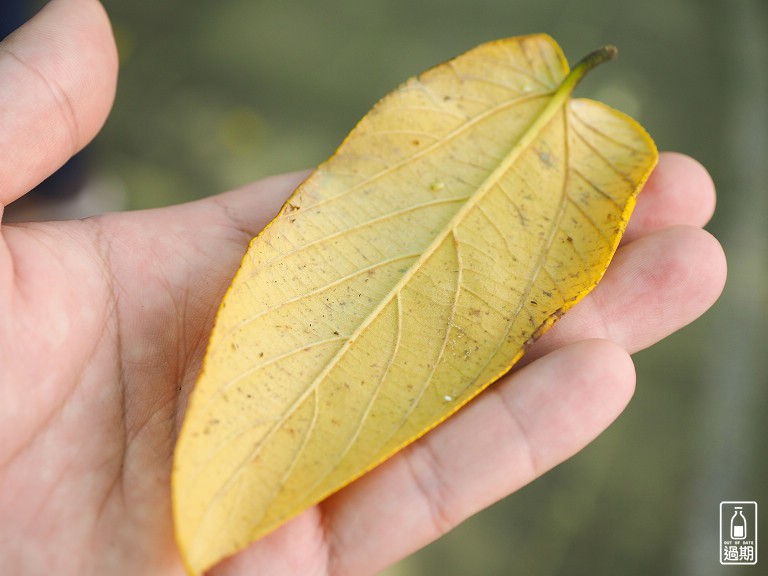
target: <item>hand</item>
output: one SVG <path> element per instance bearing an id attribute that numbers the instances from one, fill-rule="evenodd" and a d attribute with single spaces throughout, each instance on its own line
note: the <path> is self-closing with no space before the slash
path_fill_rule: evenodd
<path id="1" fill-rule="evenodd" d="M 194 203 L 157 210 L 107 215 L 80 221 L 3 226 L 0 249 L 0 564 L 8 574 L 183 574 L 173 537 L 169 496 L 172 454 L 186 400 L 198 371 L 216 309 L 248 243 L 303 177 L 288 174 Z M 260 574 L 372 574 L 433 540 L 480 509 L 518 489 L 585 446 L 617 416 L 632 395 L 634 373 L 629 354 L 659 340 L 702 314 L 721 293 L 726 265 L 718 243 L 701 228 L 714 210 L 714 188 L 704 169 L 684 156 L 667 154 L 643 192 L 624 242 L 600 286 L 531 349 L 525 366 L 502 379 L 453 418 L 374 471 L 211 571 L 215 575 Z M 113 100 L 117 59 L 106 15 L 95 0 L 55 0 L 1 47 L 0 58 L 0 210 L 56 168 L 98 131 Z"/>

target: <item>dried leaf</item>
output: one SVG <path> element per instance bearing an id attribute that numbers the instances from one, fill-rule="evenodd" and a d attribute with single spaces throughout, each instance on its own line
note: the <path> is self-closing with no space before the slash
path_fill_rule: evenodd
<path id="1" fill-rule="evenodd" d="M 352 481 L 442 421 L 504 373 L 521 357 L 527 345 L 597 284 L 616 249 L 639 190 L 657 160 L 654 144 L 634 120 L 595 101 L 570 99 L 573 88 L 587 71 L 615 53 L 607 48 L 593 53 L 570 72 L 558 45 L 548 36 L 537 35 L 490 42 L 408 81 L 374 107 L 329 160 L 318 168 L 287 202 L 276 218 L 252 243 L 222 305 L 176 450 L 173 477 L 174 514 L 178 542 L 189 571 L 196 575 Z"/>

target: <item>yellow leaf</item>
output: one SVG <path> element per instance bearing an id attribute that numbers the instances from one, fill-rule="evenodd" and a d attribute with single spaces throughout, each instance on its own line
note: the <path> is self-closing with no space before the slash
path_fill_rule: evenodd
<path id="1" fill-rule="evenodd" d="M 638 192 L 656 162 L 655 146 L 641 127 L 627 116 L 591 100 L 570 100 L 571 92 L 586 71 L 615 54 L 609 47 L 589 56 L 570 72 L 558 45 L 549 36 L 537 35 L 490 42 L 410 80 L 376 105 L 351 133 L 332 158 L 318 168 L 290 198 L 273 222 L 253 241 L 222 305 L 176 450 L 173 477 L 174 514 L 178 543 L 190 573 L 199 573 L 355 479 L 439 423 L 508 370 L 521 357 L 527 345 L 597 284 L 617 247 Z"/>

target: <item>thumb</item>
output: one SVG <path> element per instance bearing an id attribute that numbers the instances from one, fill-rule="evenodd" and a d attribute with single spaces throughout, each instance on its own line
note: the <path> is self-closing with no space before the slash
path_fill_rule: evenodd
<path id="1" fill-rule="evenodd" d="M 0 186 L 0 207 L 6 205 L 24 194 L 52 173 L 92 139 L 104 123 L 114 98 L 117 73 L 117 52 L 108 19 L 100 3 L 95 0 L 52 0 L 39 13 L 0 44 Z"/>

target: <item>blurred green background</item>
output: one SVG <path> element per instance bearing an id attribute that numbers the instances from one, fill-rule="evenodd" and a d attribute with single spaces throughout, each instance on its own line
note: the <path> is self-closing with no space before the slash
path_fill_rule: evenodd
<path id="1" fill-rule="evenodd" d="M 761 537 L 758 567 L 721 567 L 718 562 L 718 513 L 721 500 L 757 500 L 763 536 L 768 532 L 768 470 L 765 441 L 768 436 L 768 312 L 768 4 L 763 0 L 650 0 L 634 1 L 450 0 L 441 2 L 336 0 L 318 2 L 283 0 L 104 0 L 113 22 L 121 56 L 121 74 L 116 104 L 105 129 L 89 149 L 87 159 L 94 174 L 121 190 L 125 208 L 151 207 L 202 197 L 275 173 L 306 168 L 323 161 L 374 102 L 406 78 L 486 40 L 544 31 L 556 38 L 572 62 L 598 46 L 611 42 L 620 48 L 619 60 L 593 73 L 578 93 L 600 99 L 633 115 L 648 129 L 661 149 L 683 151 L 707 165 L 719 189 L 719 210 L 709 229 L 723 241 L 729 258 L 729 281 L 723 298 L 704 318 L 650 350 L 637 354 L 637 395 L 620 419 L 587 449 L 521 491 L 481 513 L 428 548 L 386 571 L 388 576 L 457 575 L 609 575 L 758 573 L 768 562 L 768 539 Z"/>

